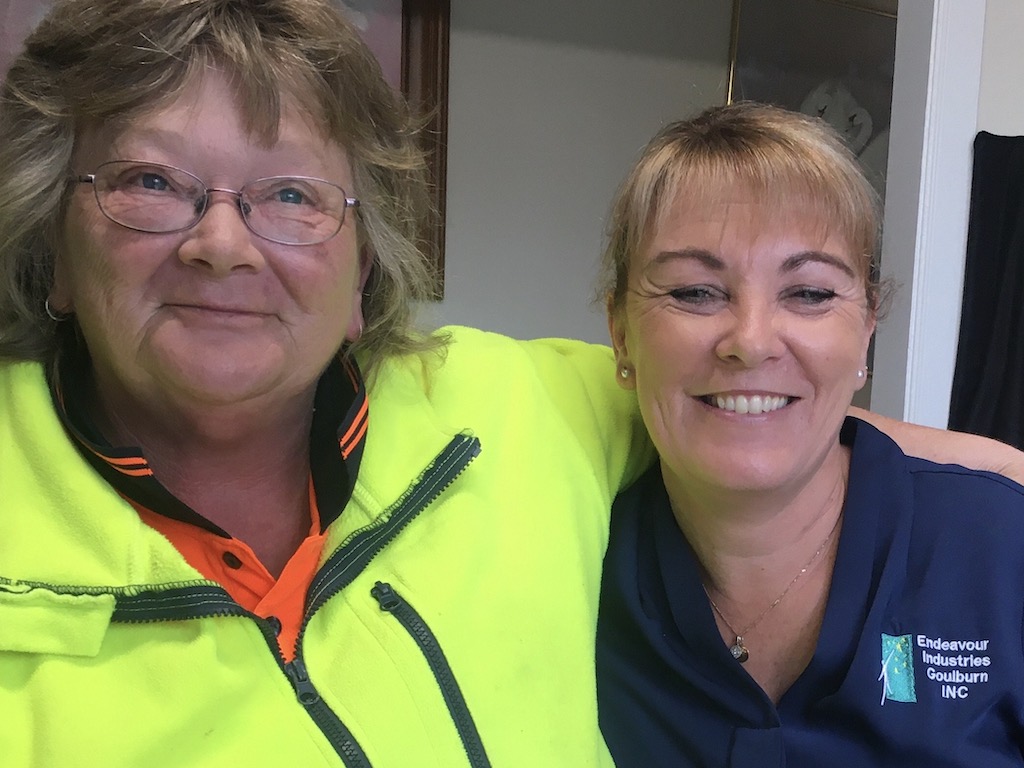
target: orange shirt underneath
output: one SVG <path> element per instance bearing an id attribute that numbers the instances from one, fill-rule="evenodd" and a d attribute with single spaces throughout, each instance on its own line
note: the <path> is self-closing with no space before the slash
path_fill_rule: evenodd
<path id="1" fill-rule="evenodd" d="M 275 626 L 281 652 L 287 661 L 294 660 L 296 642 L 303 619 L 306 595 L 320 561 L 326 538 L 321 529 L 335 520 L 351 496 L 350 483 L 358 471 L 369 418 L 366 388 L 355 360 L 343 355 L 333 359 L 321 376 L 315 393 L 310 441 L 309 503 L 311 512 L 308 534 L 277 577 L 272 576 L 250 547 L 242 541 L 208 530 L 199 514 L 190 509 L 160 484 L 139 447 L 111 447 L 87 418 L 91 360 L 77 333 L 64 340 L 49 380 L 52 400 L 61 421 L 83 458 L 134 507 L 145 523 L 165 536 L 203 577 L 221 585 L 241 607 Z M 317 479 L 326 518 L 319 509 L 311 474 L 321 473 Z"/>
<path id="2" fill-rule="evenodd" d="M 311 522 L 308 534 L 275 580 L 249 546 L 241 540 L 223 537 L 200 527 L 158 514 L 128 499 L 134 506 L 143 522 L 163 534 L 193 567 L 209 580 L 219 583 L 239 605 L 260 617 L 279 622 L 278 643 L 286 663 L 294 659 L 297 639 L 304 613 L 305 596 L 318 567 L 326 537 L 320 530 L 320 518 L 310 481 L 310 500 Z"/>

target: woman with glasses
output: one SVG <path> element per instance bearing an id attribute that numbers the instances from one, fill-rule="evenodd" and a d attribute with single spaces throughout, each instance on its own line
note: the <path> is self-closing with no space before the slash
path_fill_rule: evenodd
<path id="1" fill-rule="evenodd" d="M 305 0 L 69 0 L 57 3 L 9 70 L 0 111 L 0 419 L 0 763 L 7 767 L 82 765 L 452 766 L 610 764 L 597 727 L 593 680 L 595 600 L 610 495 L 648 459 L 629 401 L 611 384 L 608 350 L 574 343 L 523 343 L 464 329 L 443 337 L 416 334 L 410 324 L 412 302 L 430 297 L 434 281 L 416 241 L 425 213 L 424 164 L 404 105 L 382 78 L 372 56 L 330 3 Z"/>
<path id="2" fill-rule="evenodd" d="M 313 0 L 62 0 L 30 38 L 6 78 L 0 111 L 0 367 L 0 761 L 6 767 L 69 765 L 522 766 L 610 766 L 597 726 L 592 653 L 599 575 L 611 495 L 639 474 L 651 455 L 631 398 L 617 389 L 609 350 L 570 342 L 519 342 L 462 328 L 446 336 L 417 334 L 410 325 L 411 306 L 432 294 L 432 276 L 416 245 L 424 214 L 423 162 L 404 106 L 382 79 L 372 56 L 330 3 Z"/>

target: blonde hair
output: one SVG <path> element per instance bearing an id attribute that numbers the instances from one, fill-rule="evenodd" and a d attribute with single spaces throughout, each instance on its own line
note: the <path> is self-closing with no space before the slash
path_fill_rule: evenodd
<path id="1" fill-rule="evenodd" d="M 174 98 L 210 66 L 224 67 L 233 78 L 243 116 L 253 136 L 270 145 L 277 137 L 284 93 L 305 101 L 325 135 L 347 150 L 360 203 L 358 218 L 360 242 L 375 259 L 363 301 L 365 331 L 355 346 L 370 369 L 388 355 L 436 346 L 438 341 L 412 331 L 413 302 L 434 296 L 436 279 L 420 237 L 430 211 L 424 159 L 418 144 L 415 122 L 402 98 L 384 81 L 375 58 L 340 12 L 324 0 L 60 0 L 27 40 L 24 52 L 13 62 L 0 92 L 0 311 L 0 358 L 51 361 L 57 337 L 43 310 L 53 277 L 55 235 L 60 227 L 71 188 L 70 165 L 76 137 L 83 127 L 125 120 Z"/>
<path id="2" fill-rule="evenodd" d="M 869 308 L 877 312 L 881 298 L 874 267 L 879 242 L 880 213 L 877 195 L 841 139 L 824 121 L 768 105 L 744 102 L 706 110 L 695 118 L 669 124 L 649 142 L 613 200 L 602 266 L 600 294 L 616 310 L 621 308 L 627 291 L 631 258 L 648 246 L 662 217 L 674 204 L 707 205 L 733 200 L 738 190 L 758 204 L 768 217 L 797 212 L 844 239 L 854 253 L 861 256 L 858 266 L 864 279 Z"/>

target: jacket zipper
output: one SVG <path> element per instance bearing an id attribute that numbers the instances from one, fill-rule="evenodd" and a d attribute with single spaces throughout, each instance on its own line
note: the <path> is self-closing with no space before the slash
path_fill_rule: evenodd
<path id="1" fill-rule="evenodd" d="M 349 730 L 322 699 L 310 680 L 302 659 L 298 656 L 290 663 L 285 662 L 279 648 L 275 629 L 269 621 L 250 612 L 238 605 L 222 587 L 201 585 L 167 590 L 158 593 L 148 592 L 127 596 L 118 594 L 112 621 L 122 623 L 141 623 L 161 621 L 176 621 L 215 617 L 239 616 L 251 618 L 262 632 L 274 658 L 291 683 L 299 701 L 342 759 L 345 768 L 371 768 L 371 763 Z"/>
<path id="2" fill-rule="evenodd" d="M 371 591 L 383 610 L 392 614 L 412 637 L 425 657 L 433 673 L 457 729 L 472 768 L 490 768 L 491 764 L 467 704 L 452 670 L 435 635 L 415 609 L 390 584 L 378 581 Z"/>
<path id="3" fill-rule="evenodd" d="M 354 736 L 337 715 L 323 700 L 310 679 L 303 658 L 298 655 L 290 662 L 284 662 L 277 639 L 277 631 L 268 620 L 254 616 L 274 657 L 291 683 L 298 700 L 341 758 L 346 768 L 372 768 L 369 760 Z"/>
<path id="4" fill-rule="evenodd" d="M 442 494 L 480 452 L 479 439 L 459 434 L 446 446 L 393 506 L 382 517 L 385 523 L 368 526 L 332 554 L 312 582 L 307 595 L 305 617 L 297 640 L 295 659 L 285 663 L 277 643 L 276 633 L 268 621 L 242 608 L 220 586 L 204 585 L 183 587 L 160 591 L 149 591 L 134 595 L 117 595 L 112 621 L 127 623 L 197 619 L 218 616 L 247 616 L 256 622 L 280 667 L 291 683 L 298 699 L 342 759 L 346 768 L 371 768 L 370 762 L 350 731 L 322 699 L 309 677 L 301 651 L 305 627 L 314 613 L 360 574 L 374 557 L 421 512 Z"/>
<path id="5" fill-rule="evenodd" d="M 450 486 L 480 452 L 479 439 L 464 435 L 454 437 L 402 496 L 380 518 L 385 522 L 365 527 L 331 555 L 314 578 L 307 595 L 305 618 L 297 640 L 297 647 L 301 647 L 305 627 L 314 613 L 326 602 L 353 581 L 382 550 L 415 518 Z"/>
<path id="6" fill-rule="evenodd" d="M 350 768 L 371 768 L 371 763 L 351 732 L 334 712 L 321 698 L 315 687 L 310 680 L 304 662 L 299 656 L 292 661 L 284 665 L 284 669 L 296 692 L 299 701 L 342 758 L 344 764 Z M 276 637 L 274 641 L 276 652 Z"/>

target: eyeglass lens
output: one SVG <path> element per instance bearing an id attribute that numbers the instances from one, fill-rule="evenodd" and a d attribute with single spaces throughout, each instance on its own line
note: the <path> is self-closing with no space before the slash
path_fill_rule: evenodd
<path id="1" fill-rule="evenodd" d="M 132 229 L 153 233 L 166 233 L 184 230 L 194 226 L 205 213 L 209 203 L 207 187 L 199 178 L 183 170 L 166 165 L 128 161 L 113 161 L 100 165 L 96 172 L 94 184 L 97 201 L 104 214 L 115 222 Z M 239 209 L 247 225 L 255 234 L 275 242 L 290 244 L 316 244 L 331 238 L 340 230 L 348 202 L 345 191 L 340 187 L 324 180 L 299 177 L 272 177 L 249 182 L 236 193 L 239 197 Z"/>

